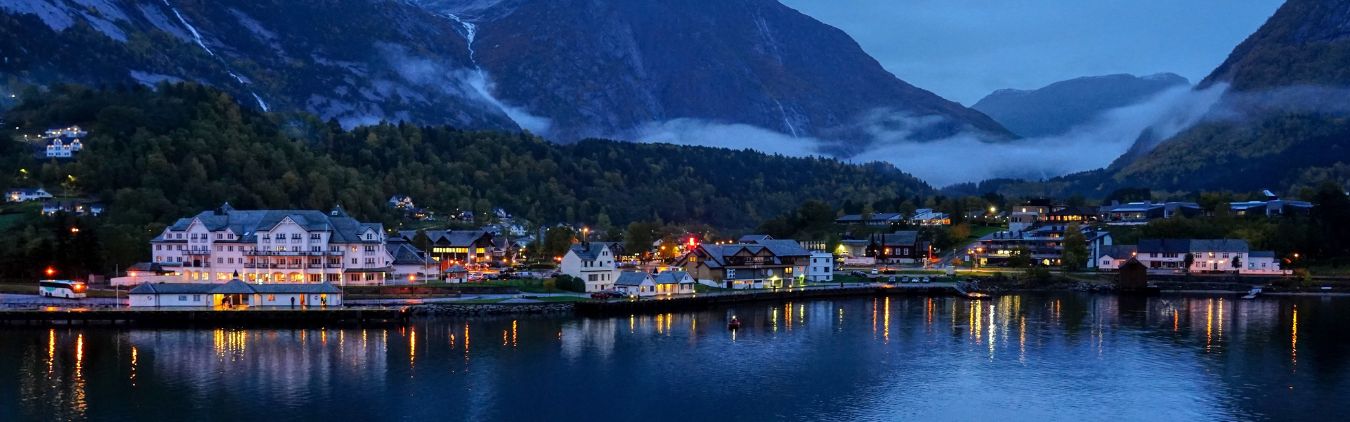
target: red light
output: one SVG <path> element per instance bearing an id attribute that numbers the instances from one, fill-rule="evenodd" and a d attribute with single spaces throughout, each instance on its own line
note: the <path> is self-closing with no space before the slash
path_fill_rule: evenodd
<path id="1" fill-rule="evenodd" d="M 47 267 L 45 270 L 45 274 L 49 277 L 54 275 L 57 271 L 52 267 Z"/>
<path id="2" fill-rule="evenodd" d="M 72 285 L 72 291 L 77 292 L 82 292 L 86 289 L 86 285 L 82 283 L 77 283 Z"/>

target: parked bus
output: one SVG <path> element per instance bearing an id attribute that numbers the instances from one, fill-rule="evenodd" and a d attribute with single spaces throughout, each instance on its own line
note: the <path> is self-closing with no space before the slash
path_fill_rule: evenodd
<path id="1" fill-rule="evenodd" d="M 39 295 L 46 297 L 58 297 L 76 299 L 87 297 L 87 285 L 83 282 L 68 280 L 41 280 L 39 283 Z"/>

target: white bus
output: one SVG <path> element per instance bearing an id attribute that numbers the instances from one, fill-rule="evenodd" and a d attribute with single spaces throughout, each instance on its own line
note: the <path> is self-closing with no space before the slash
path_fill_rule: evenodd
<path id="1" fill-rule="evenodd" d="M 41 280 L 39 283 L 39 295 L 46 297 L 60 297 L 74 299 L 84 298 L 87 297 L 87 285 L 83 282 L 68 280 Z"/>

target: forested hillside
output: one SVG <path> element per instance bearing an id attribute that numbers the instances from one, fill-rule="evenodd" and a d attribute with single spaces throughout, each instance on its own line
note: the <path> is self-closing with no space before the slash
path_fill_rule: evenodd
<path id="1" fill-rule="evenodd" d="M 241 107 L 227 94 L 193 84 L 161 85 L 157 90 L 135 87 L 101 90 L 62 85 L 47 92 L 28 91 L 22 104 L 5 114 L 4 140 L 52 127 L 78 123 L 89 131 L 85 150 L 72 162 L 37 160 L 23 142 L 5 142 L 0 181 L 5 186 L 44 187 L 58 195 L 96 197 L 106 201 L 109 213 L 80 234 L 99 238 L 101 249 L 113 249 L 118 256 L 88 264 L 94 268 L 127 263 L 146 253 L 144 240 L 172 220 L 228 201 L 238 208 L 329 208 L 337 202 L 361 218 L 394 223 L 394 216 L 385 209 L 385 200 L 394 193 L 411 195 L 420 206 L 446 210 L 459 208 L 484 212 L 498 206 L 534 221 L 593 223 L 603 219 L 619 224 L 640 220 L 704 223 L 723 228 L 750 228 L 813 198 L 834 203 L 904 197 L 930 192 L 929 186 L 887 164 L 857 166 L 820 158 L 791 158 L 748 151 L 592 140 L 562 147 L 528 135 L 405 125 L 381 125 L 344 131 L 334 122 L 322 122 L 311 116 L 265 114 Z M 34 222 L 14 228 L 20 234 L 15 249 L 4 251 L 3 259 L 12 262 L 57 255 L 59 227 L 46 227 Z"/>

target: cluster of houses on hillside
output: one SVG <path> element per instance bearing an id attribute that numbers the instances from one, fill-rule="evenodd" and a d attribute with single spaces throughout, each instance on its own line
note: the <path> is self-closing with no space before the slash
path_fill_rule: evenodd
<path id="1" fill-rule="evenodd" d="M 84 139 L 89 133 L 77 126 L 69 126 L 71 127 L 49 129 L 37 137 L 39 141 L 37 144 L 39 149 L 36 154 L 39 158 L 58 159 L 72 159 L 84 148 Z"/>
<path id="2" fill-rule="evenodd" d="M 104 204 L 100 201 L 92 199 L 57 199 L 43 188 L 12 188 L 5 191 L 5 201 L 11 203 L 19 203 L 41 201 L 42 205 L 40 212 L 43 216 L 52 216 L 63 213 L 79 216 L 101 216 L 105 210 Z"/>

